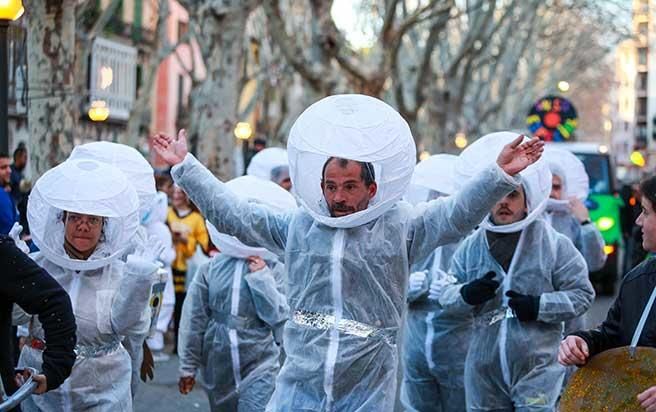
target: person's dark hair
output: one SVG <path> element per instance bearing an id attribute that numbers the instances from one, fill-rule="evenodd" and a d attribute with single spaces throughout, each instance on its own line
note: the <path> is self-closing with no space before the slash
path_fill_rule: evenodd
<path id="1" fill-rule="evenodd" d="M 283 165 L 275 167 L 271 170 L 270 179 L 271 180 L 277 182 L 279 182 L 281 175 L 285 174 L 289 175 L 289 167 L 286 165 Z"/>
<path id="2" fill-rule="evenodd" d="M 15 150 L 14 149 L 13 155 L 13 159 L 16 160 L 20 155 L 25 154 L 27 153 L 27 149 L 23 141 L 21 144 L 20 142 Z"/>
<path id="3" fill-rule="evenodd" d="M 372 163 L 368 162 L 355 161 L 361 166 L 361 171 L 360 176 L 366 186 L 368 186 L 375 183 L 375 174 L 374 169 Z M 329 163 L 334 160 L 338 161 L 339 166 L 343 168 L 347 167 L 349 160 L 337 157 L 331 157 L 323 164 L 322 175 L 322 181 L 324 180 L 326 168 Z"/>
<path id="4" fill-rule="evenodd" d="M 652 206 L 656 208 L 656 176 L 652 176 L 643 180 L 642 180 L 639 187 L 641 196 L 644 196 L 651 202 Z"/>
<path id="5" fill-rule="evenodd" d="M 253 140 L 254 145 L 258 145 L 266 146 L 266 140 L 261 138 L 257 138 Z"/>
<path id="6" fill-rule="evenodd" d="M 0 158 L 9 158 L 9 156 L 7 152 L 1 151 L 0 152 Z"/>

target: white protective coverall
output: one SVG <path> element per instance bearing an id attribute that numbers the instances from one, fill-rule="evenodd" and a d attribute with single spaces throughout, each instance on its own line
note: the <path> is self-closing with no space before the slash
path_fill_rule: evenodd
<path id="1" fill-rule="evenodd" d="M 76 146 L 70 155 L 69 159 L 91 159 L 114 166 L 124 174 L 135 189 L 139 200 L 139 214 L 140 218 L 146 214 L 154 200 L 156 193 L 156 189 L 154 177 L 154 170 L 142 154 L 134 148 L 123 144 L 104 141 L 99 141 Z M 133 398 L 139 388 L 140 380 L 139 372 L 143 359 L 143 343 L 148 333 L 141 336 L 133 335 L 127 336 L 123 344 L 132 359 L 132 376 L 131 389 Z M 125 250 L 124 259 L 138 247 L 149 242 L 149 234 L 144 227 L 140 227 L 131 241 L 131 246 Z"/>
<path id="2" fill-rule="evenodd" d="M 586 277 L 592 272 L 602 269 L 607 259 L 604 249 L 605 243 L 601 234 L 594 224 L 590 222 L 582 225 L 571 212 L 569 199 L 573 197 L 584 203 L 589 193 L 589 179 L 582 162 L 572 153 L 566 150 L 548 145 L 545 148 L 544 159 L 548 164 L 552 174 L 561 178 L 562 193 L 562 200 L 549 199 L 547 203 L 545 219 L 555 230 L 569 238 L 585 259 L 588 267 L 588 273 L 584 273 Z M 585 329 L 585 314 L 565 322 L 565 336 L 572 332 Z"/>
<path id="3" fill-rule="evenodd" d="M 154 336 L 148 339 L 148 344 L 151 349 L 155 351 L 160 351 L 164 349 L 164 335 L 173 316 L 175 301 L 175 295 L 171 270 L 171 265 L 175 257 L 175 251 L 170 230 L 166 224 L 166 220 L 168 209 L 168 199 L 166 194 L 162 192 L 158 192 L 153 201 L 150 209 L 141 218 L 141 224 L 146 230 L 147 235 L 156 238 L 164 248 L 164 253 L 158 258 L 167 272 L 166 286 L 163 293 L 162 304 L 157 322 L 156 331 Z"/>
<path id="4" fill-rule="evenodd" d="M 77 323 L 77 358 L 71 375 L 60 388 L 39 396 L 32 396 L 21 405 L 24 411 L 132 411 L 130 386 L 131 360 L 121 341 L 124 337 L 143 334 L 148 329 L 149 319 L 146 313 L 153 276 L 157 269 L 151 257 L 152 251 L 140 250 L 138 255 L 130 255 L 125 263 L 120 260 L 139 224 L 138 200 L 136 192 L 121 171 L 111 166 L 91 160 L 81 159 L 67 161 L 45 173 L 37 182 L 30 196 L 28 216 L 33 238 L 40 250 L 33 259 L 61 284 L 70 296 Z M 86 260 L 73 259 L 64 251 L 64 211 L 103 216 L 103 233 L 93 254 Z M 22 348 L 19 365 L 40 369 L 42 352 L 28 344 Z M 29 328 L 30 339 L 44 340 L 43 331 L 37 319 L 32 317 Z"/>
<path id="5" fill-rule="evenodd" d="M 283 327 L 289 316 L 289 308 L 279 280 L 284 276 L 284 268 L 275 255 L 265 249 L 247 246 L 231 236 L 219 233 L 211 223 L 206 221 L 211 240 L 221 252 L 205 264 L 201 265 L 188 291 L 183 308 L 179 333 L 180 376 L 196 376 L 196 371 L 201 370 L 203 386 L 209 396 L 211 411 L 263 411 L 274 390 L 276 377 L 280 368 L 280 348 Z M 296 209 L 294 197 L 276 184 L 249 176 L 244 176 L 230 181 L 226 185 L 242 199 L 269 205 L 274 210 L 282 211 Z M 247 257 L 258 256 L 267 261 L 267 267 L 255 272 L 249 272 Z M 246 193 L 254 190 L 260 193 L 256 198 Z"/>
<path id="6" fill-rule="evenodd" d="M 434 279 L 438 283 L 449 268 L 453 256 L 460 242 L 455 242 L 437 248 L 427 259 L 411 266 L 411 277 L 425 274 L 425 279 L 419 290 L 413 290 L 409 285 L 408 292 L 408 309 L 402 350 L 404 371 L 401 392 L 401 400 L 406 411 L 463 411 L 465 407 L 464 365 L 470 338 L 472 317 L 470 313 L 465 315 L 444 313 L 437 302 L 429 298 L 429 286 Z M 406 199 L 415 205 L 442 196 L 452 196 L 457 190 L 454 168 L 457 156 L 441 154 L 433 156 L 417 164 Z"/>
<path id="7" fill-rule="evenodd" d="M 526 198 L 528 213 L 526 219 L 504 226 L 494 225 L 488 216 L 482 223 L 480 228 L 464 241 L 455 254 L 450 271 L 459 284 L 446 286 L 439 300 L 444 309 L 455 313 L 474 314 L 474 327 L 465 366 L 465 379 L 467 411 L 554 411 L 565 371 L 557 362 L 557 354 L 562 332 L 562 322 L 580 315 L 588 309 L 594 299 L 594 290 L 586 277 L 580 274 L 588 269 L 583 258 L 569 239 L 557 232 L 541 218 L 551 189 L 551 175 L 545 162 L 541 160 L 520 173 Z M 485 136 L 462 153 L 456 169 L 461 172 L 469 168 L 470 175 L 496 157 L 501 146 L 518 137 L 515 133 L 503 132 Z M 497 273 L 495 279 L 501 283 L 494 298 L 476 306 L 469 305 L 464 301 L 460 292 L 462 285 L 481 277 L 489 271 Z M 486 234 L 487 231 L 506 234 L 520 232 L 519 238 L 507 271 L 492 255 Z M 536 321 L 520 321 L 509 308 L 506 292 L 511 290 L 526 295 L 539 296 L 539 307 Z"/>
<path id="8" fill-rule="evenodd" d="M 398 359 L 397 336 L 402 323 L 410 264 L 426 258 L 440 245 L 455 242 L 475 227 L 499 198 L 513 190 L 518 181 L 495 164 L 480 173 L 453 198 L 433 201 L 419 213 L 400 199 L 407 188 L 415 163 L 416 151 L 409 127 L 396 111 L 378 99 L 359 95 L 338 95 L 324 98 L 304 111 L 292 127 L 288 144 L 291 178 L 301 207 L 293 212 L 281 213 L 264 206 L 241 201 L 190 154 L 172 170 L 173 177 L 220 232 L 233 235 L 247 245 L 263 247 L 283 258 L 287 269 L 288 300 L 292 318 L 285 326 L 284 346 L 287 357 L 277 379 L 276 389 L 266 410 L 285 411 L 391 411 L 394 407 Z M 328 213 L 321 187 L 322 167 L 331 156 L 367 162 L 372 165 L 379 189 L 366 210 L 333 219 Z"/>

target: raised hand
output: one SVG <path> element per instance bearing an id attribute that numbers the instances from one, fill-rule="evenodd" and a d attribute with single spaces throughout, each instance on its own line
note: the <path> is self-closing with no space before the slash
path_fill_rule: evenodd
<path id="1" fill-rule="evenodd" d="M 12 227 L 8 235 L 13 240 L 15 244 L 23 253 L 28 254 L 30 253 L 30 250 L 26 243 L 22 239 L 21 241 L 20 235 L 24 229 L 17 221 Z"/>
<path id="2" fill-rule="evenodd" d="M 572 213 L 579 222 L 582 223 L 590 220 L 590 215 L 588 210 L 586 206 L 576 197 L 572 197 L 569 202 Z"/>
<path id="3" fill-rule="evenodd" d="M 161 267 L 162 265 L 160 260 L 160 256 L 165 252 L 165 248 L 156 236 L 150 235 L 145 244 L 142 244 L 137 247 L 134 254 L 140 258 L 150 263 L 154 263 Z"/>
<path id="4" fill-rule="evenodd" d="M 178 133 L 177 138 L 174 138 L 161 133 L 156 134 L 152 138 L 153 147 L 159 156 L 168 164 L 172 166 L 182 162 L 188 152 L 187 145 L 187 137 L 185 129 L 181 129 Z"/>
<path id="5" fill-rule="evenodd" d="M 497 158 L 497 163 L 508 175 L 514 175 L 520 172 L 530 165 L 536 162 L 542 155 L 544 148 L 544 143 L 539 138 L 535 137 L 527 142 L 523 143 L 524 135 L 520 135 L 517 139 L 505 146 Z"/>

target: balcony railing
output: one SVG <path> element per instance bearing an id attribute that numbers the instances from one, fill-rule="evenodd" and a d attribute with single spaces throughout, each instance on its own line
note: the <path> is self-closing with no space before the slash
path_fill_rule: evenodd
<path id="1" fill-rule="evenodd" d="M 97 38 L 94 42 L 91 54 L 89 94 L 89 105 L 101 101 L 109 110 L 109 119 L 124 121 L 128 119 L 134 103 L 136 92 L 136 79 L 137 49 L 120 43 L 103 38 Z"/>

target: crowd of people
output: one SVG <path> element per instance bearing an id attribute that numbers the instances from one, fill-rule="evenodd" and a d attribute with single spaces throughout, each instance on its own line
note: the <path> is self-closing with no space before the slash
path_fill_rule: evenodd
<path id="1" fill-rule="evenodd" d="M 399 402 L 406 411 L 555 411 L 570 375 L 594 355 L 629 343 L 656 282 L 649 259 L 623 277 L 620 293 L 602 326 L 587 331 L 585 315 L 596 295 L 587 275 L 605 265 L 604 242 L 584 205 L 589 183 L 582 164 L 572 154 L 510 131 L 484 135 L 458 156 L 439 154 L 415 164 L 416 148 L 408 125 L 394 109 L 377 99 L 359 95 L 337 95 L 322 99 L 303 112 L 291 129 L 287 149 L 265 148 L 251 158 L 246 175 L 222 183 L 188 152 L 184 129 L 177 136 L 153 135 L 153 149 L 172 170 L 156 173 L 139 152 L 121 144 L 98 142 L 77 146 L 67 161 L 43 174 L 32 186 L 15 177 L 8 158 L 0 155 L 0 180 L 21 196 L 6 199 L 13 212 L 0 239 L 3 273 L 10 273 L 0 290 L 1 371 L 5 393 L 12 394 L 19 386 L 13 367 L 36 369 L 37 391 L 20 405 L 23 411 L 130 411 L 140 384 L 157 373 L 156 361 L 169 359 L 168 336 L 179 359 L 179 390 L 184 396 L 198 384 L 207 392 L 211 411 L 393 411 Z M 638 219 L 645 250 L 656 251 L 656 177 L 642 183 L 642 212 Z M 634 396 L 646 410 L 656 410 L 656 385 Z M 640 346 L 654 346 L 652 318 L 640 340 Z M 13 159 L 18 174 L 25 168 L 24 146 Z M 12 346 L 20 347 L 20 357 L 11 356 Z"/>

